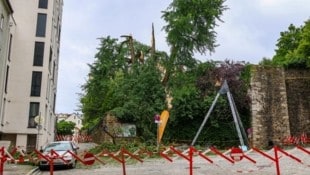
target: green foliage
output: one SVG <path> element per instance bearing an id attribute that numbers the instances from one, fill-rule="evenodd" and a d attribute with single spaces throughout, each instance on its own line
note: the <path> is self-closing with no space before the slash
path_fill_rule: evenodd
<path id="1" fill-rule="evenodd" d="M 144 52 L 144 61 L 129 62 L 127 57 L 129 54 L 128 46 L 123 43 L 109 37 L 101 38 L 101 47 L 96 55 L 96 59 L 94 63 L 89 65 L 91 69 L 87 83 L 83 87 L 85 93 L 81 96 L 82 110 L 84 114 L 84 118 L 83 122 L 86 129 L 90 130 L 94 126 L 98 126 L 98 124 L 105 115 L 109 113 L 117 117 L 122 122 L 135 123 L 137 127 L 137 134 L 143 138 L 155 137 L 156 129 L 153 123 L 153 115 L 162 111 L 165 107 L 165 90 L 161 83 L 161 78 L 160 73 L 157 67 L 157 63 L 153 57 L 148 51 L 150 47 L 134 41 L 134 47 L 139 53 Z M 161 61 L 161 56 L 165 56 L 167 55 L 160 52 L 156 52 L 156 60 Z"/>
<path id="2" fill-rule="evenodd" d="M 214 52 L 214 48 L 216 47 L 216 33 L 213 29 L 217 26 L 217 22 L 222 20 L 220 18 L 223 12 L 223 11 L 227 9 L 223 4 L 225 0 L 196 0 L 192 1 L 184 0 L 173 0 L 171 4 L 168 7 L 163 13 L 162 18 L 166 21 L 167 25 L 163 28 L 167 33 L 167 40 L 168 44 L 171 48 L 170 58 L 165 65 L 166 71 L 163 81 L 163 84 L 166 85 L 169 81 L 171 76 L 176 69 L 182 69 L 185 67 L 188 69 L 192 68 L 196 66 L 197 62 L 193 56 L 195 52 L 199 52 L 200 54 L 204 54 L 208 52 Z"/>
<path id="3" fill-rule="evenodd" d="M 274 64 L 272 59 L 271 59 L 264 57 L 263 58 L 259 63 L 259 65 L 263 65 L 272 66 Z"/>
<path id="4" fill-rule="evenodd" d="M 216 45 L 216 33 L 214 29 L 217 25 L 217 21 L 221 21 L 220 17 L 222 16 L 223 11 L 227 9 L 223 4 L 225 0 L 196 0 L 192 1 L 184 0 L 174 0 L 164 12 L 163 10 L 163 19 L 168 23 L 164 28 L 168 35 L 167 40 L 168 44 L 173 48 L 172 54 L 174 54 L 176 58 L 181 59 L 179 60 L 191 59 L 194 52 L 205 53 L 208 51 L 213 52 Z M 185 66 L 187 64 L 181 63 Z"/>
<path id="5" fill-rule="evenodd" d="M 118 101 L 120 103 L 114 108 L 109 112 L 116 116 L 120 121 L 124 122 L 135 123 L 137 127 L 137 134 L 145 138 L 154 138 L 156 133 L 156 129 L 153 121 L 153 117 L 155 113 L 160 113 L 165 107 L 165 92 L 163 87 L 160 81 L 160 74 L 155 65 L 152 61 L 148 61 L 144 64 L 139 66 L 135 65 L 132 68 L 132 72 L 126 75 L 126 77 L 119 87 L 116 91 L 114 100 Z"/>
<path id="6" fill-rule="evenodd" d="M 278 40 L 276 52 L 276 55 L 273 57 L 272 62 L 273 65 L 278 65 L 287 67 L 304 68 L 310 68 L 310 51 L 309 53 L 310 47 L 310 20 L 306 21 L 304 26 L 296 27 L 292 24 L 288 27 L 288 31 L 282 32 L 280 33 L 281 37 Z"/>
<path id="7" fill-rule="evenodd" d="M 123 142 L 119 144 L 116 145 L 111 143 L 106 143 L 106 142 L 99 145 L 89 150 L 90 152 L 94 154 L 98 154 L 102 152 L 102 151 L 117 152 L 121 150 L 123 148 L 127 150 L 132 153 L 138 150 L 139 149 L 143 149 L 144 151 L 148 151 L 152 153 L 157 151 L 157 148 L 153 145 L 147 145 L 143 143 L 134 141 L 135 142 L 129 141 L 125 142 Z"/>
<path id="8" fill-rule="evenodd" d="M 84 115 L 83 119 L 86 126 L 89 122 L 92 126 L 98 118 L 102 117 L 105 112 L 111 108 L 111 94 L 113 89 L 108 88 L 112 86 L 110 83 L 110 79 L 112 79 L 117 75 L 119 71 L 123 71 L 127 69 L 125 62 L 125 55 L 124 51 L 119 51 L 120 46 L 117 42 L 117 39 L 113 39 L 109 37 L 101 39 L 101 46 L 98 50 L 98 52 L 95 57 L 95 60 L 93 64 L 89 65 L 90 69 L 89 78 L 85 85 L 81 87 L 84 91 L 84 94 L 81 94 L 82 111 Z"/>
<path id="9" fill-rule="evenodd" d="M 72 135 L 76 124 L 74 122 L 70 121 L 60 120 L 62 121 L 59 121 L 56 125 L 57 134 L 64 135 Z"/>
<path id="10" fill-rule="evenodd" d="M 246 65 L 242 63 L 226 61 L 221 63 L 213 62 L 200 63 L 194 68 L 189 71 L 180 72 L 176 72 L 170 82 L 173 99 L 172 104 L 173 107 L 170 112 L 169 124 L 167 127 L 164 139 L 167 142 L 181 142 L 190 143 L 198 130 L 220 87 L 215 86 L 216 77 L 223 80 L 227 80 L 241 119 L 245 128 L 250 127 L 250 101 L 247 92 L 249 86 L 250 76 L 250 65 Z M 222 95 L 218 100 L 214 109 L 199 137 L 197 143 L 204 145 L 207 144 L 213 144 L 219 146 L 238 145 L 239 141 L 228 100 L 226 95 Z"/>

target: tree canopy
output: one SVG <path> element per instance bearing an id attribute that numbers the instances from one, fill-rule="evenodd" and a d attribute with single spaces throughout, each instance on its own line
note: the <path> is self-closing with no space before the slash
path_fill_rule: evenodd
<path id="1" fill-rule="evenodd" d="M 273 65 L 277 65 L 286 67 L 305 68 L 310 68 L 310 20 L 307 20 L 302 26 L 298 27 L 297 27 L 292 24 L 288 27 L 288 30 L 280 33 L 280 37 L 276 45 L 277 47 L 275 56 L 272 59 L 271 64 Z M 262 64 L 270 64 L 270 61 L 269 63 L 266 59 L 262 61 Z"/>
<path id="2" fill-rule="evenodd" d="M 75 127 L 75 123 L 71 121 L 68 121 L 63 120 L 59 121 L 56 125 L 57 134 L 64 135 L 72 135 L 73 133 L 73 131 Z"/>
<path id="3" fill-rule="evenodd" d="M 163 82 L 164 84 L 168 82 L 171 74 L 176 67 L 185 66 L 188 68 L 192 68 L 196 63 L 196 59 L 193 57 L 195 52 L 199 52 L 200 54 L 204 54 L 208 52 L 213 52 L 216 46 L 216 33 L 214 29 L 217 25 L 217 22 L 223 21 L 220 18 L 223 12 L 227 9 L 224 5 L 225 0 L 197 0 L 193 1 L 181 0 L 173 0 L 171 4 L 168 7 L 163 13 L 162 17 L 168 24 L 163 28 L 167 33 L 167 44 L 171 47 L 170 52 L 171 50 L 169 61 L 167 65 L 167 70 Z"/>
<path id="4" fill-rule="evenodd" d="M 136 51 L 133 53 L 134 57 L 143 55 L 144 58 L 133 62 L 127 60 L 132 60 L 131 51 L 131 46 L 112 38 L 108 36 L 105 38 L 101 38 L 101 46 L 96 56 L 96 61 L 90 65 L 91 70 L 89 74 L 90 77 L 88 81 L 83 87 L 85 94 L 81 96 L 82 111 L 85 115 L 83 120 L 86 128 L 90 128 L 95 125 L 108 113 L 117 117 L 120 121 L 125 122 L 136 123 L 138 129 L 137 134 L 147 137 L 156 126 L 152 126 L 152 116 L 165 108 L 165 91 L 161 84 L 161 79 L 160 72 L 156 67 L 157 65 L 153 56 L 150 52 L 150 47 L 135 41 L 132 44 Z M 156 52 L 158 61 L 166 56 L 160 52 Z"/>

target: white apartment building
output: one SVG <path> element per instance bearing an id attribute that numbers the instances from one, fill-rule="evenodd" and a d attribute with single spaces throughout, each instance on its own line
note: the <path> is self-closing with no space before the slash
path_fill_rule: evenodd
<path id="1" fill-rule="evenodd" d="M 5 88 L 0 89 L 3 93 L 1 99 L 0 114 L 0 140 L 10 140 L 13 145 L 21 147 L 28 151 L 39 148 L 49 142 L 54 140 L 55 136 L 54 130 L 56 121 L 55 110 L 59 56 L 60 41 L 62 14 L 63 0 L 5 0 L 10 3 L 13 11 L 12 18 L 14 22 L 15 26 L 11 27 L 9 38 L 9 44 L 6 63 L 2 66 L 7 70 L 2 77 L 8 77 L 1 80 Z"/>
<path id="2" fill-rule="evenodd" d="M 10 46 L 10 20 L 11 22 L 13 10 L 9 0 L 0 0 L 0 99 L 3 99 L 4 93 L 7 92 L 7 87 L 4 85 L 6 85 L 7 77 L 6 78 L 7 72 L 7 63 L 9 59 L 8 51 Z M 0 115 L 1 117 L 3 111 L 1 109 L 2 103 L 3 105 L 3 100 L 0 100 Z"/>

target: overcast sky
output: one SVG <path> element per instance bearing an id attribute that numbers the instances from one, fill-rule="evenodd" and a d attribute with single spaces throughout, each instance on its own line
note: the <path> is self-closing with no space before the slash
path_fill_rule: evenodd
<path id="1" fill-rule="evenodd" d="M 56 109 L 56 113 L 69 113 L 78 112 L 79 98 L 78 94 L 82 92 L 81 87 L 86 81 L 89 68 L 87 65 L 93 63 L 95 55 L 99 46 L 99 42 L 97 38 L 109 36 L 121 39 L 119 35 L 130 34 L 137 40 L 149 45 L 151 41 L 151 26 L 154 22 L 155 29 L 156 49 L 170 52 L 165 40 L 166 33 L 160 29 L 166 24 L 161 18 L 162 14 L 161 11 L 165 10 L 172 1 L 170 0 L 64 0 L 62 27 L 60 55 Z M 217 36 L 217 43 L 220 46 L 215 49 L 215 53 L 198 56 L 201 61 L 214 60 L 227 60 L 244 61 L 256 64 L 264 57 L 271 58 L 274 54 L 275 46 L 281 31 L 286 31 L 289 25 L 292 24 L 299 27 L 310 17 L 310 0 L 226 0 L 225 4 L 229 9 L 225 11 L 222 17 L 225 23 L 217 23 L 220 25 L 216 28 Z"/>

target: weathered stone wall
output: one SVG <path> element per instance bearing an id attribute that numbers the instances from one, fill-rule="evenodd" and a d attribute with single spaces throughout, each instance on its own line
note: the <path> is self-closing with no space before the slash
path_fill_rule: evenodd
<path id="1" fill-rule="evenodd" d="M 304 132 L 310 134 L 310 75 L 309 70 L 285 70 L 281 68 L 254 66 L 252 70 L 251 85 L 252 113 L 253 141 L 252 142 L 253 146 L 266 148 L 271 142 L 275 144 L 281 145 L 284 138 L 291 135 L 297 136 Z"/>
<path id="2" fill-rule="evenodd" d="M 281 142 L 282 138 L 286 136 L 290 135 L 290 131 L 286 92 L 285 83 L 285 76 L 284 72 L 282 68 L 262 67 L 258 66 L 254 66 L 251 73 L 251 88 L 252 110 L 252 118 L 253 138 L 252 142 L 253 146 L 260 147 L 266 147 L 272 142 L 276 144 Z"/>
<path id="3" fill-rule="evenodd" d="M 290 127 L 290 131 L 292 136 L 299 136 L 303 133 L 307 133 L 309 136 L 310 132 L 310 71 L 308 70 L 287 70 L 285 71 L 286 77 L 285 79 L 286 83 L 287 99 L 288 107 L 288 111 L 290 118 L 289 117 Z"/>

